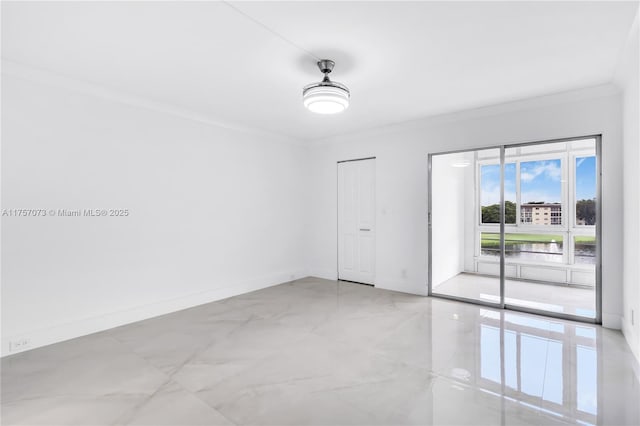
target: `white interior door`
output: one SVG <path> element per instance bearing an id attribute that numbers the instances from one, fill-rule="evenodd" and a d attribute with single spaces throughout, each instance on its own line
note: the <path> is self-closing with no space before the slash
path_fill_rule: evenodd
<path id="1" fill-rule="evenodd" d="M 375 258 L 375 159 L 352 161 L 338 163 L 338 265 L 339 279 L 369 284 L 374 284 Z"/>

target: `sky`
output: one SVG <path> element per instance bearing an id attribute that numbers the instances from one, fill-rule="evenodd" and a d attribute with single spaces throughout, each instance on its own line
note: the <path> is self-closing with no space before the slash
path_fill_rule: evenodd
<path id="1" fill-rule="evenodd" d="M 562 186 L 562 172 L 560 159 L 520 162 L 521 198 L 521 203 L 538 202 L 550 203 L 561 202 Z M 576 158 L 576 199 L 591 199 L 596 197 L 596 164 L 594 156 Z M 500 165 L 482 165 L 481 170 L 481 205 L 485 206 L 500 203 Z M 505 163 L 505 201 L 516 202 L 516 170 L 515 163 Z"/>
<path id="2" fill-rule="evenodd" d="M 591 199 L 596 197 L 596 160 L 594 155 L 589 157 L 580 157 L 576 158 L 577 181 L 576 182 L 576 200 L 587 199 Z"/>

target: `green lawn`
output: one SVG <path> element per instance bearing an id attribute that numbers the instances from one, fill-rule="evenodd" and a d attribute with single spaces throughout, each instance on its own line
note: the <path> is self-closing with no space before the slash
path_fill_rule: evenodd
<path id="1" fill-rule="evenodd" d="M 554 242 L 562 244 L 563 242 L 563 235 L 543 234 L 508 233 L 510 234 L 505 234 L 505 245 L 515 245 L 519 243 L 549 243 Z M 499 247 L 500 239 L 500 233 L 482 233 L 481 243 L 481 247 L 488 248 Z M 589 236 L 576 236 L 575 239 L 577 243 L 586 244 L 595 244 L 595 237 Z"/>
<path id="2" fill-rule="evenodd" d="M 576 236 L 575 239 L 576 243 L 591 244 L 595 244 L 596 240 L 595 236 Z"/>

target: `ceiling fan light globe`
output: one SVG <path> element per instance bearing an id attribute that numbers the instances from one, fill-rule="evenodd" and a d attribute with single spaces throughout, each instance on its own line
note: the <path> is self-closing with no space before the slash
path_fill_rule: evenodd
<path id="1" fill-rule="evenodd" d="M 347 87 L 340 83 L 331 81 L 327 78 L 321 82 L 310 84 L 303 89 L 303 105 L 312 112 L 322 114 L 334 114 L 339 113 L 348 108 L 350 99 L 350 93 Z"/>
<path id="2" fill-rule="evenodd" d="M 335 91 L 329 91 L 324 88 L 318 88 L 316 89 L 311 89 L 304 94 L 303 103 L 306 108 L 315 113 L 324 114 L 333 114 L 341 112 L 348 108 L 349 104 L 349 98 L 348 93 L 342 93 Z"/>

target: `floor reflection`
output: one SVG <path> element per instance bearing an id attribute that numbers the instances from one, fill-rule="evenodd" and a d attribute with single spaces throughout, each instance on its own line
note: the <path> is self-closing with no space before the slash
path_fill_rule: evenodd
<path id="1" fill-rule="evenodd" d="M 598 424 L 598 375 L 600 370 L 597 346 L 597 327 L 578 325 L 514 313 L 480 309 L 481 321 L 478 325 L 480 346 L 478 386 L 487 391 L 494 392 L 551 415 L 588 424 Z"/>
<path id="2" fill-rule="evenodd" d="M 596 318 L 596 306 L 595 288 L 585 288 L 573 286 L 544 284 L 534 281 L 505 279 L 505 303 L 509 305 L 544 311 L 568 314 L 589 318 Z M 433 287 L 433 293 L 473 300 L 478 300 L 496 304 L 500 303 L 500 281 L 498 276 L 485 276 L 468 273 L 461 273 Z"/>

